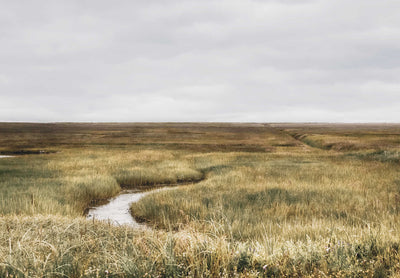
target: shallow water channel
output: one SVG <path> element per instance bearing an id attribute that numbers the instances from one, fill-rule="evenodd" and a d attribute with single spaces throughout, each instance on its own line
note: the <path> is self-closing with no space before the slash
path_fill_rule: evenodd
<path id="1" fill-rule="evenodd" d="M 138 223 L 132 216 L 130 212 L 130 204 L 137 202 L 144 196 L 150 193 L 162 190 L 171 189 L 174 187 L 164 187 L 148 191 L 128 190 L 122 190 L 120 194 L 115 197 L 111 198 L 106 204 L 89 208 L 87 215 L 87 219 L 105 220 L 115 225 L 128 225 L 132 226 L 136 228 L 146 228 L 146 225 Z"/>
<path id="2" fill-rule="evenodd" d="M 121 191 L 118 195 L 108 200 L 109 201 L 105 204 L 89 208 L 86 218 L 89 219 L 104 220 L 116 225 L 128 225 L 132 226 L 136 228 L 146 228 L 146 225 L 138 223 L 132 216 L 130 212 L 130 204 L 137 202 L 146 195 L 157 191 L 174 189 L 176 186 L 171 187 L 159 187 L 152 190 L 144 191 L 134 190 L 130 190 L 126 189 Z M 9 155 L 0 155 L 0 158 L 14 157 Z"/>
<path id="3" fill-rule="evenodd" d="M 130 190 L 125 189 L 121 191 L 120 194 L 108 200 L 109 201 L 105 204 L 89 208 L 87 215 L 87 219 L 106 220 L 115 225 L 128 225 L 132 226 L 136 228 L 146 228 L 146 225 L 138 223 L 132 216 L 130 212 L 130 205 L 133 203 L 138 202 L 141 198 L 150 193 L 162 190 L 166 190 L 176 188 L 174 187 L 161 187 L 146 191 Z M 0 158 L 14 157 L 9 155 L 0 155 Z"/>

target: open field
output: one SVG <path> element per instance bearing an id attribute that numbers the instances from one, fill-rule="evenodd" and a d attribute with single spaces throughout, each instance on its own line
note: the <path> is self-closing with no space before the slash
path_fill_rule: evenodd
<path id="1" fill-rule="evenodd" d="M 0 276 L 5 277 L 209 277 L 284 277 L 295 276 L 378 277 L 395 276 L 400 270 L 400 125 L 252 124 L 184 123 L 180 124 L 46 124 L 0 123 L 0 155 L 26 154 L 0 160 Z M 100 202 L 119 193 L 122 187 L 151 187 L 160 184 L 174 185 L 178 183 L 189 183 L 176 189 L 150 194 L 132 206 L 132 213 L 137 220 L 144 222 L 155 229 L 141 231 L 83 219 L 84 212 L 91 203 Z"/>

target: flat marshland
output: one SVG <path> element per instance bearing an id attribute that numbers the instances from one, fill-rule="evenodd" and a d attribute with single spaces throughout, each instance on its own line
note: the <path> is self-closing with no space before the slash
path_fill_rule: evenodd
<path id="1" fill-rule="evenodd" d="M 0 155 L 15 155 L 0 159 L 0 277 L 7 277 L 303 277 L 379 277 L 396 276 L 400 271 L 400 125 L 300 124 L 220 124 L 216 123 L 114 124 L 48 124 L 0 123 Z M 122 188 L 151 188 L 160 184 L 174 186 L 183 183 L 178 188 L 149 194 L 131 207 L 132 216 L 154 229 L 137 230 L 127 226 L 116 226 L 106 222 L 85 220 L 84 214 L 87 208 L 118 194 Z"/>

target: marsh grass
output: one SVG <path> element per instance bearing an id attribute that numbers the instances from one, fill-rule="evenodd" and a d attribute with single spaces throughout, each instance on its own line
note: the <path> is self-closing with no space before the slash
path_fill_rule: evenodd
<path id="1" fill-rule="evenodd" d="M 240 242 L 226 237 L 226 231 L 217 225 L 206 233 L 200 233 L 194 230 L 188 229 L 177 232 L 147 231 L 133 230 L 127 227 L 116 227 L 103 222 L 91 221 L 75 218 L 37 215 L 33 217 L 22 217 L 8 216 L 0 218 L 1 242 L 0 254 L 3 259 L 0 265 L 0 275 L 4 277 L 135 277 L 248 277 L 333 276 L 377 276 L 384 277 L 399 270 L 398 244 L 389 235 L 375 234 L 370 228 L 363 229 L 361 235 L 344 241 L 341 228 L 332 228 L 328 239 L 313 239 L 309 237 L 301 241 L 286 240 L 282 238 L 271 238 L 266 235 L 264 241 Z M 350 229 L 350 233 L 360 233 Z"/>
<path id="2" fill-rule="evenodd" d="M 329 124 L 272 124 L 272 126 L 289 134 L 295 139 L 312 147 L 327 150 L 332 150 L 346 152 L 350 151 L 381 150 L 395 149 L 399 147 L 400 141 L 400 124 Z"/>
<path id="3" fill-rule="evenodd" d="M 399 177 L 396 171 L 397 166 L 363 161 L 337 162 L 321 157 L 308 157 L 316 162 L 303 163 L 294 159 L 274 160 L 254 156 L 253 160 L 260 161 L 254 166 L 241 166 L 239 161 L 232 163 L 236 167 L 217 173 L 210 172 L 206 181 L 179 190 L 167 191 L 146 196 L 139 202 L 132 205 L 132 210 L 138 219 L 148 220 L 158 227 L 178 229 L 183 225 L 189 223 L 205 230 L 209 229 L 204 220 L 217 222 L 230 227 L 230 231 L 236 240 L 261 239 L 264 235 L 266 226 L 272 227 L 276 236 L 284 235 L 295 240 L 304 239 L 306 235 L 316 237 L 322 235 L 326 236 L 324 226 L 340 225 L 350 228 L 359 227 L 383 221 L 382 216 L 388 216 L 388 222 L 397 220 L 399 187 L 396 182 Z M 300 233 L 293 233 L 297 225 Z M 317 230 L 314 223 L 320 223 Z"/>
<path id="4" fill-rule="evenodd" d="M 350 153 L 346 154 L 347 156 L 366 160 L 374 160 L 382 162 L 399 163 L 400 163 L 400 153 L 399 151 L 387 150 L 380 150 L 371 152 L 354 153 Z"/>
<path id="5" fill-rule="evenodd" d="M 2 151 L 35 150 L 52 150 L 56 152 L 43 155 L 30 154 L 0 160 L 0 277 L 262 277 L 325 276 L 348 277 L 380 277 L 393 276 L 400 271 L 399 241 L 400 181 L 398 158 L 397 127 L 385 127 L 383 131 L 377 127 L 351 129 L 339 126 L 274 126 L 255 124 L 69 124 L 42 125 L 25 124 L 0 124 Z M 173 185 L 185 181 L 181 187 L 149 194 L 131 207 L 133 216 L 157 229 L 138 231 L 125 226 L 117 227 L 106 222 L 88 221 L 81 217 L 87 207 L 117 194 L 122 187 L 149 188 L 158 184 Z M 329 148 L 307 145 L 302 139 L 291 136 L 294 132 L 305 135 L 322 146 L 327 143 L 345 144 L 350 139 L 355 148 Z"/>

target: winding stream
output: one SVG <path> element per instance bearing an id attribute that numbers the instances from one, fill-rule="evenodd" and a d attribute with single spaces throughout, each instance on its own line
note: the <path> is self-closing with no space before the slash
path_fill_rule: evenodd
<path id="1" fill-rule="evenodd" d="M 141 198 L 150 193 L 162 190 L 168 190 L 176 187 L 164 187 L 147 191 L 129 190 L 124 190 L 118 195 L 110 199 L 107 204 L 89 208 L 87 215 L 87 219 L 105 220 L 115 225 L 129 225 L 135 228 L 145 228 L 148 227 L 144 224 L 138 223 L 132 216 L 130 212 L 130 205 L 133 203 L 138 202 Z"/>
<path id="2" fill-rule="evenodd" d="M 87 212 L 86 217 L 87 219 L 91 219 L 107 221 L 115 225 L 127 225 L 131 226 L 135 228 L 149 228 L 144 224 L 138 223 L 132 216 L 130 212 L 130 207 L 132 203 L 136 203 L 143 197 L 151 193 L 166 190 L 171 190 L 187 185 L 192 185 L 201 182 L 207 178 L 204 172 L 200 179 L 188 181 L 179 181 L 174 184 L 159 184 L 154 187 L 147 190 L 133 189 L 123 189 L 120 194 L 108 200 L 106 204 L 90 207 Z"/>
<path id="3" fill-rule="evenodd" d="M 123 225 L 128 224 L 137 228 L 145 227 L 144 225 L 137 222 L 135 220 L 130 213 L 129 209 L 131 204 L 138 201 L 149 192 L 141 192 L 129 190 L 124 190 L 118 195 L 109 200 L 110 201 L 106 204 L 95 207 L 90 208 L 87 215 L 87 219 L 107 220 L 114 224 L 119 225 Z"/>
<path id="4" fill-rule="evenodd" d="M 106 220 L 116 225 L 123 225 L 127 224 L 136 228 L 146 228 L 146 226 L 137 222 L 131 215 L 129 210 L 131 204 L 140 200 L 144 196 L 152 192 L 174 188 L 172 187 L 166 187 L 162 188 L 156 188 L 152 190 L 147 191 L 129 190 L 122 190 L 120 194 L 115 197 L 110 199 L 108 203 L 100 206 L 89 208 L 87 216 L 88 219 Z M 0 159 L 3 158 L 14 157 L 9 155 L 0 155 Z"/>
<path id="5" fill-rule="evenodd" d="M 143 191 L 128 189 L 122 190 L 120 194 L 110 199 L 106 204 L 102 205 L 96 206 L 89 208 L 87 215 L 87 219 L 106 220 L 115 225 L 129 225 L 135 228 L 148 228 L 145 224 L 138 223 L 132 216 L 130 212 L 130 206 L 131 204 L 139 201 L 144 196 L 153 192 L 164 190 L 168 190 L 176 188 L 176 186 L 166 186 L 152 189 L 153 190 Z M 0 158 L 14 157 L 9 155 L 0 155 Z M 192 182 L 188 182 L 189 184 Z"/>
<path id="6" fill-rule="evenodd" d="M 176 188 L 176 186 L 160 187 L 148 191 L 128 190 L 122 190 L 120 194 L 110 199 L 106 204 L 93 207 L 89 208 L 87 215 L 87 219 L 106 220 L 115 225 L 129 225 L 135 228 L 148 228 L 145 224 L 138 223 L 132 216 L 130 212 L 130 206 L 131 204 L 139 201 L 144 196 L 153 192 L 164 190 L 168 190 Z M 0 158 L 14 157 L 9 155 L 0 155 Z M 193 182 L 187 182 L 193 184 Z"/>

